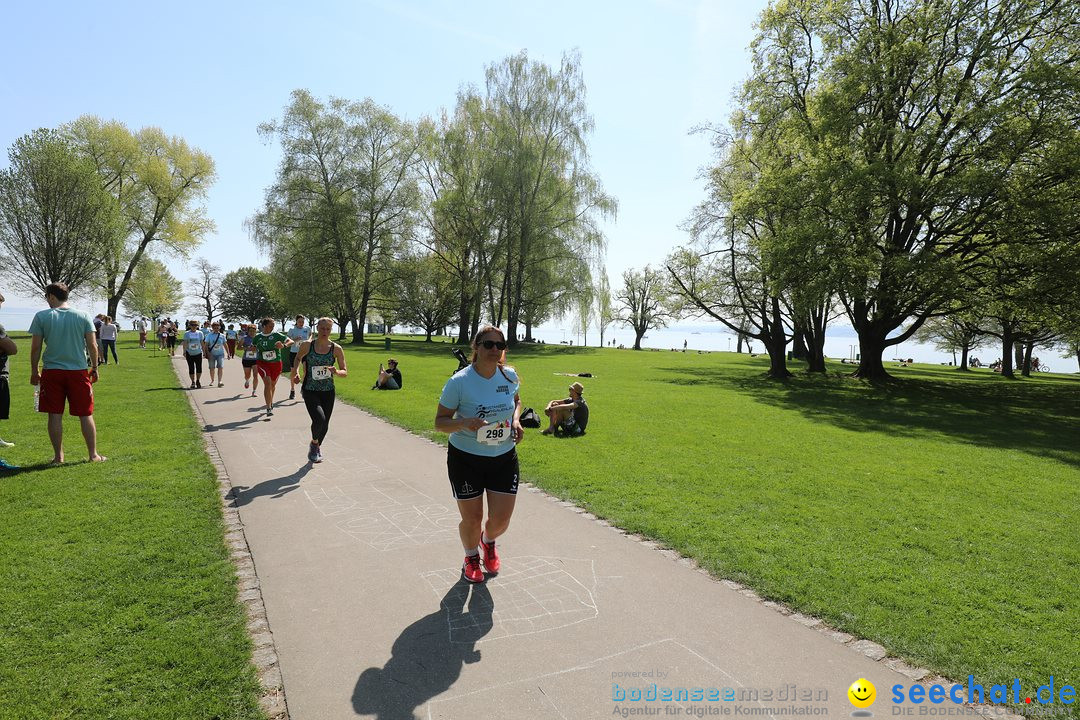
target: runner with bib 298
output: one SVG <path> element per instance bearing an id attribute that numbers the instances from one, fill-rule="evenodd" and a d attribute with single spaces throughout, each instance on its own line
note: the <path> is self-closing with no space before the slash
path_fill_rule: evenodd
<path id="1" fill-rule="evenodd" d="M 461 517 L 459 533 L 466 555 L 463 566 L 464 577 L 471 582 L 482 582 L 486 578 L 480 567 L 482 550 L 484 568 L 491 574 L 498 572 L 501 563 L 495 545 L 495 539 L 506 531 L 515 505 L 519 474 L 516 446 L 523 438 L 524 433 L 520 421 L 519 379 L 514 369 L 506 365 L 506 337 L 499 328 L 489 325 L 481 328 L 473 339 L 471 363 L 448 379 L 440 397 L 435 421 L 436 430 L 450 434 L 447 459 L 448 475 Z M 485 493 L 488 506 L 488 520 L 483 522 Z"/>

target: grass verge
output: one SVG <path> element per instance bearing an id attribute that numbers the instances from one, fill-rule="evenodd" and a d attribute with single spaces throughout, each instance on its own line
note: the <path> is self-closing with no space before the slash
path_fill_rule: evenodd
<path id="1" fill-rule="evenodd" d="M 226 550 L 215 470 L 206 456 L 200 432 L 166 356 L 138 350 L 136 342 L 120 341 L 120 364 L 104 367 L 94 390 L 100 452 L 110 458 L 106 464 L 89 464 L 76 418 L 64 417 L 66 466 L 52 469 L 45 464 L 52 456 L 43 416 L 34 413 L 28 367 L 29 340 L 16 336 L 21 353 L 11 358 L 12 420 L 0 423 L 0 436 L 17 444 L 1 453 L 6 460 L 23 468 L 18 472 L 0 471 L 0 639 L 0 716 L 18 718 L 109 718 L 137 720 L 211 719 L 232 720 L 262 718 L 244 611 L 236 601 L 236 578 Z"/>
<path id="2" fill-rule="evenodd" d="M 543 346 L 512 351 L 510 361 L 522 375 L 524 404 L 540 410 L 549 399 L 565 397 L 570 379 L 557 373 L 591 372 L 596 377 L 582 379 L 592 414 L 587 436 L 573 439 L 547 438 L 532 430 L 520 450 L 523 478 L 628 530 L 654 538 L 692 558 L 718 576 L 743 581 L 764 596 L 821 618 L 842 630 L 876 641 L 913 664 L 962 681 L 970 674 L 985 685 L 1019 678 L 1029 691 L 1054 678 L 1058 687 L 1080 683 L 1080 643 L 1076 642 L 1080 589 L 1080 380 L 1056 374 L 1009 382 L 984 370 L 968 373 L 928 365 L 891 369 L 902 382 L 880 388 L 847 378 L 838 363 L 827 377 L 797 376 L 784 383 L 764 380 L 767 358 L 741 355 L 627 351 Z M 338 385 L 339 397 L 417 433 L 446 442 L 431 430 L 439 390 L 456 365 L 447 345 L 394 338 L 391 354 L 400 360 L 405 384 L 401 392 L 369 391 L 378 365 L 387 358 L 379 337 L 371 345 L 346 348 L 352 376 Z"/>

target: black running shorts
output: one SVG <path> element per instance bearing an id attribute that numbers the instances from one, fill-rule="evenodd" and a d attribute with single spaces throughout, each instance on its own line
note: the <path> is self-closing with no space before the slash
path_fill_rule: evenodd
<path id="1" fill-rule="evenodd" d="M 505 494 L 516 495 L 519 475 L 519 465 L 515 447 L 500 456 L 492 457 L 475 455 L 449 445 L 447 459 L 448 474 L 454 496 L 458 500 L 467 500 L 482 496 L 485 490 Z"/>

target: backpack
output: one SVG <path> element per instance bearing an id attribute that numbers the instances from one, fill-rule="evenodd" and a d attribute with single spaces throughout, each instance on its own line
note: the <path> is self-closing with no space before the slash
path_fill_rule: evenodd
<path id="1" fill-rule="evenodd" d="M 540 417 L 533 408 L 529 407 L 524 408 L 520 416 L 520 422 L 523 428 L 540 428 L 541 424 Z"/>

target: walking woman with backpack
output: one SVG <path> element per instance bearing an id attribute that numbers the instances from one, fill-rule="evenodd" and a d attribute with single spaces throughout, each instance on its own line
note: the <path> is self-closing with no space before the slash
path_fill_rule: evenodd
<path id="1" fill-rule="evenodd" d="M 324 316 L 316 322 L 316 336 L 313 340 L 301 342 L 292 370 L 291 381 L 293 385 L 301 384 L 301 394 L 311 420 L 311 440 L 307 459 L 314 464 L 323 461 L 322 445 L 327 433 L 336 395 L 334 377 L 347 377 L 347 368 L 342 348 L 330 339 L 334 321 Z M 299 374 L 301 364 L 305 371 L 302 383 Z"/>
<path id="2" fill-rule="evenodd" d="M 204 336 L 204 349 L 208 363 L 210 385 L 213 386 L 215 381 L 215 368 L 217 371 L 217 387 L 223 387 L 223 370 L 226 353 L 226 343 L 225 336 L 222 332 L 220 322 L 214 321 L 211 326 L 211 330 Z"/>
<path id="3" fill-rule="evenodd" d="M 495 539 L 507 530 L 515 505 L 519 474 L 516 446 L 525 436 L 519 419 L 522 409 L 519 396 L 520 382 L 514 369 L 506 365 L 506 343 L 504 334 L 499 328 L 489 325 L 481 328 L 473 339 L 471 363 L 447 380 L 440 398 L 435 419 L 435 429 L 450 434 L 447 459 L 448 475 L 461 517 L 459 534 L 465 553 L 463 575 L 467 581 L 477 583 L 486 580 L 481 568 L 481 551 L 484 568 L 490 573 L 497 573 L 501 564 L 495 545 Z M 487 499 L 487 522 L 483 523 L 485 494 Z"/>

